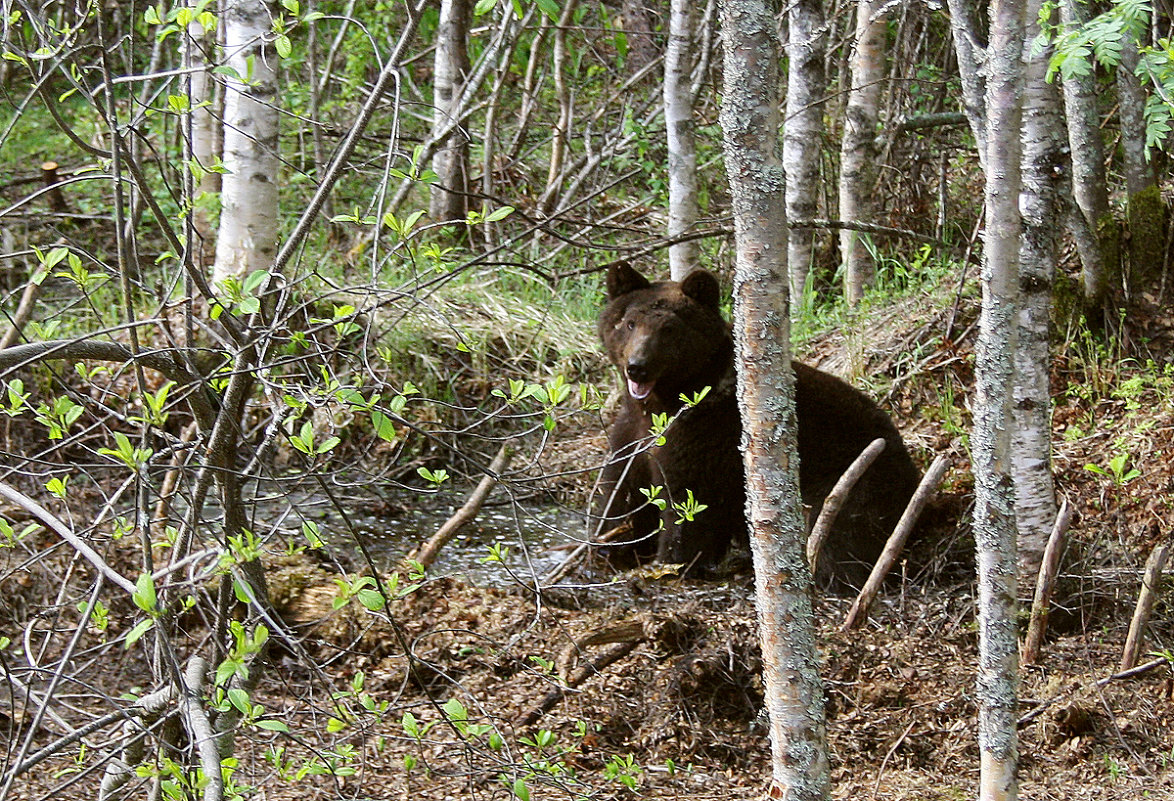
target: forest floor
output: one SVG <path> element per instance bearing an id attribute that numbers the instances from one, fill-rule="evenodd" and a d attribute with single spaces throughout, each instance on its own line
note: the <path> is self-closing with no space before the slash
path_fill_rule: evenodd
<path id="1" fill-rule="evenodd" d="M 299 636 L 301 653 L 282 647 L 252 700 L 289 727 L 292 737 L 255 729 L 239 736 L 236 781 L 257 788 L 244 796 L 267 799 L 395 799 L 616 798 L 740 799 L 760 797 L 769 783 L 770 747 L 761 718 L 761 664 L 749 571 L 697 582 L 637 571 L 616 576 L 580 573 L 572 583 L 539 594 L 524 586 L 487 587 L 451 578 L 431 579 L 374 615 L 355 605 L 332 611 L 336 573 L 295 559 L 272 569 L 270 584 L 282 587 L 281 571 L 297 572 L 296 591 L 279 593 L 277 610 Z M 1021 670 L 1020 797 L 1026 799 L 1174 799 L 1174 671 L 1167 661 L 1128 677 L 1115 676 L 1145 557 L 1168 532 L 1174 463 L 1174 378 L 1162 364 L 1160 332 L 1145 336 L 1157 359 L 1115 359 L 1069 347 L 1055 364 L 1056 469 L 1060 490 L 1076 511 L 1051 631 L 1038 664 Z M 923 467 L 934 453 L 948 453 L 954 466 L 917 537 L 861 630 L 839 630 L 851 598 L 816 598 L 819 643 L 826 692 L 833 798 L 963 800 L 977 795 L 976 625 L 964 435 L 969 356 L 939 341 L 945 311 L 893 308 L 894 317 L 924 321 L 914 332 L 878 318 L 872 326 L 893 331 L 869 342 L 864 370 L 896 377 L 886 399 Z M 9 798 L 95 798 L 98 773 L 81 773 L 71 786 L 69 758 L 62 756 L 21 779 Z M 125 690 L 126 676 L 146 672 L 127 660 L 90 664 L 85 680 L 115 696 Z M 1174 648 L 1174 617 L 1168 594 L 1158 602 L 1146 650 Z M 845 344 L 829 338 L 812 343 L 805 359 L 849 375 Z M 574 460 L 582 447 L 603 449 L 601 432 L 577 432 L 558 458 Z M 897 353 L 918 353 L 913 368 L 897 366 Z M 1116 473 L 1109 462 L 1120 453 L 1126 460 Z M 145 787 L 132 781 L 129 798 Z"/>
<path id="2" fill-rule="evenodd" d="M 769 744 L 761 718 L 761 669 L 750 575 L 746 571 L 718 581 L 693 581 L 638 571 L 619 575 L 609 586 L 569 586 L 538 595 L 524 588 L 483 588 L 451 580 L 430 583 L 398 602 L 392 613 L 401 629 L 342 627 L 321 643 L 321 661 L 345 643 L 348 656 L 332 670 L 365 672 L 369 691 L 413 708 L 419 721 L 441 721 L 438 705 L 457 697 L 477 722 L 493 724 L 506 740 L 500 751 L 437 724 L 418 742 L 406 736 L 398 716 L 365 737 L 388 736 L 385 753 L 346 783 L 355 797 L 506 798 L 505 783 L 524 776 L 534 797 L 739 799 L 760 796 L 769 783 Z M 1156 311 L 1143 319 L 1158 322 L 1142 335 L 1159 358 L 1116 359 L 1072 345 L 1054 368 L 1057 486 L 1076 511 L 1050 633 L 1039 661 L 1021 671 L 1020 797 L 1026 799 L 1174 799 L 1174 664 L 1142 656 L 1149 669 L 1125 678 L 1116 674 L 1146 555 L 1169 531 L 1174 445 L 1174 378 L 1160 357 L 1169 326 Z M 944 327 L 928 308 L 894 308 L 871 325 L 893 333 L 869 339 L 867 371 L 887 372 L 898 352 L 921 354 L 913 380 L 895 381 L 887 399 L 921 462 L 946 452 L 954 468 L 864 628 L 840 631 L 851 598 L 824 597 L 815 601 L 826 692 L 833 797 L 841 799 L 963 799 L 977 797 L 976 624 L 969 515 L 970 484 L 961 432 L 968 426 L 942 388 L 969 385 L 968 355 L 928 341 Z M 1174 648 L 1174 606 L 1166 594 L 1155 611 L 1146 650 Z M 826 339 L 812 343 L 804 358 L 843 373 L 844 343 Z M 409 642 L 418 661 L 410 670 L 397 639 Z M 890 323 L 900 318 L 924 321 L 916 331 Z M 411 776 L 402 768 L 405 753 L 420 759 Z M 1115 473 L 1109 461 L 1124 453 L 1124 466 Z"/>

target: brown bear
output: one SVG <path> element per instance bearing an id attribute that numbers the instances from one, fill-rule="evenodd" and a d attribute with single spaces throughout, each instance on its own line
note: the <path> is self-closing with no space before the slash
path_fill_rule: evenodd
<path id="1" fill-rule="evenodd" d="M 732 541 L 747 541 L 744 469 L 739 447 L 742 434 L 735 385 L 734 348 L 730 326 L 720 314 L 720 288 L 714 274 L 699 268 L 680 282 L 651 282 L 626 263 L 612 264 L 607 273 L 607 303 L 598 321 L 598 333 L 625 386 L 623 399 L 609 436 L 610 456 L 602 472 L 593 508 L 596 536 L 630 523 L 608 550 L 634 550 L 642 556 L 702 569 L 712 568 L 723 557 Z M 861 586 L 918 483 L 920 477 L 893 422 L 873 401 L 838 378 L 795 361 L 801 496 L 812 524 L 836 481 L 871 441 L 883 437 L 887 445 L 850 493 L 824 546 L 816 582 L 823 587 Z M 649 437 L 655 414 L 678 414 L 657 444 Z M 687 502 L 687 491 L 705 508 L 688 521 L 674 505 Z M 709 387 L 702 401 L 682 412 L 682 395 L 691 398 Z M 647 494 L 653 485 L 661 488 L 654 501 Z"/>

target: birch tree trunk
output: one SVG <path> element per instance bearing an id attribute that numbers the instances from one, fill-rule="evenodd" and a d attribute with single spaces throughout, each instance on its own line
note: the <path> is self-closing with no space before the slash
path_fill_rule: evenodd
<path id="1" fill-rule="evenodd" d="M 224 133 L 224 166 L 228 172 L 222 177 L 221 212 L 213 276 L 213 284 L 270 267 L 276 252 L 278 228 L 277 208 L 278 144 L 278 119 L 277 52 L 265 38 L 271 30 L 272 8 L 265 0 L 227 0 L 222 16 L 224 27 L 224 45 L 228 63 L 243 80 L 229 79 L 226 83 Z"/>
<path id="2" fill-rule="evenodd" d="M 855 44 L 850 64 L 850 84 L 844 118 L 844 130 L 841 145 L 839 197 L 839 218 L 846 223 L 872 221 L 873 211 L 869 196 L 875 185 L 874 168 L 876 161 L 874 143 L 878 118 L 880 83 L 884 77 L 884 46 L 886 27 L 881 11 L 883 5 L 881 0 L 859 0 L 856 11 Z M 865 289 L 874 282 L 875 267 L 858 231 L 846 227 L 840 230 L 841 262 L 843 266 L 845 297 L 852 306 L 861 301 Z"/>
<path id="3" fill-rule="evenodd" d="M 987 144 L 986 105 L 986 80 L 982 64 L 983 49 L 978 29 L 975 0 L 946 0 L 950 22 L 954 48 L 958 64 L 964 111 L 976 143 L 980 165 L 985 165 Z"/>
<path id="4" fill-rule="evenodd" d="M 459 129 L 444 137 L 444 132 L 460 114 L 458 105 L 462 85 L 469 71 L 468 40 L 473 8 L 473 0 L 444 0 L 441 4 L 434 61 L 432 134 L 434 138 L 442 137 L 432 158 L 432 169 L 439 179 L 430 187 L 429 216 L 435 222 L 461 220 L 467 217 L 469 184 L 468 167 L 469 153 L 467 136 Z"/>
<path id="5" fill-rule="evenodd" d="M 1116 254 L 1116 230 L 1109 210 L 1104 150 L 1092 72 L 1082 76 L 1074 75 L 1064 76 L 1062 82 L 1072 163 L 1073 193 L 1086 234 L 1074 236 L 1082 265 L 1082 277 L 1086 314 L 1093 325 L 1101 324 L 1109 283 L 1118 272 Z M 1061 19 L 1065 26 L 1082 25 L 1088 20 L 1088 13 L 1083 0 L 1064 0 L 1060 5 Z"/>
<path id="6" fill-rule="evenodd" d="M 202 270 L 212 263 L 215 250 L 215 236 L 213 223 L 208 212 L 207 199 L 221 192 L 220 173 L 213 169 L 220 155 L 217 119 L 219 115 L 214 112 L 215 96 L 210 67 L 215 61 L 215 28 L 207 29 L 198 17 L 187 26 L 187 35 L 184 39 L 183 61 L 188 70 L 188 98 L 190 111 L 188 135 L 191 157 L 199 167 L 194 177 L 193 198 L 193 225 L 197 236 L 192 248 L 195 265 Z"/>
<path id="7" fill-rule="evenodd" d="M 738 362 L 738 394 L 744 429 L 743 449 L 747 475 L 747 502 L 764 667 L 765 703 L 770 716 L 773 776 L 769 798 L 810 801 L 829 797 L 826 727 L 810 597 L 811 580 L 804 556 L 805 527 L 800 506 L 793 374 L 791 370 L 787 302 L 785 183 L 778 146 L 779 121 L 779 56 L 770 0 L 726 0 L 720 5 L 724 54 L 724 99 L 721 118 L 735 224 L 736 255 L 734 328 Z"/>
<path id="8" fill-rule="evenodd" d="M 982 306 L 976 354 L 976 392 L 972 446 L 975 483 L 974 529 L 977 549 L 978 580 L 979 663 L 977 689 L 979 710 L 980 798 L 984 801 L 1013 801 L 1017 796 L 1017 693 L 1018 649 L 1016 630 L 1016 532 L 1010 434 L 1018 296 L 1019 241 L 1022 227 L 1018 206 L 1020 183 L 1020 127 L 1022 109 L 1025 0 L 993 0 L 990 9 L 991 35 L 986 54 L 987 76 L 986 116 L 987 150 L 985 165 L 986 232 L 982 276 Z"/>
<path id="9" fill-rule="evenodd" d="M 1027 65 L 1023 107 L 1021 212 L 1023 217 L 1023 233 L 1019 254 L 1019 284 L 1021 292 L 1015 364 L 1014 420 L 1012 473 L 1015 479 L 1019 558 L 1019 580 L 1028 593 L 1034 587 L 1057 510 L 1051 459 L 1051 406 L 1049 380 L 1050 352 L 1049 329 L 1052 290 L 1056 260 L 1057 205 L 1061 180 L 1067 160 L 1061 103 L 1057 87 L 1046 80 L 1050 48 L 1030 59 Z M 1028 0 L 1026 40 L 1030 43 L 1039 32 L 1040 0 Z"/>
<path id="10" fill-rule="evenodd" d="M 671 240 L 688 232 L 696 222 L 698 215 L 695 130 L 693 115 L 692 73 L 696 19 L 693 0 L 672 0 L 671 7 L 669 39 L 665 54 L 664 102 L 668 171 L 668 235 Z M 673 281 L 680 281 L 699 264 L 699 243 L 695 240 L 672 244 L 669 249 L 670 274 Z"/>
<path id="11" fill-rule="evenodd" d="M 561 175 L 570 137 L 570 131 L 573 120 L 573 95 L 567 79 L 567 60 L 566 33 L 571 24 L 579 0 L 566 0 L 555 31 L 552 59 L 555 91 L 559 101 L 560 112 L 551 143 L 551 153 L 546 188 L 538 205 L 543 214 L 550 215 L 557 206 L 561 187 Z"/>
<path id="12" fill-rule="evenodd" d="M 787 48 L 788 73 L 783 153 L 784 170 L 787 176 L 786 197 L 788 221 L 813 219 L 817 216 L 820 187 L 820 146 L 823 129 L 823 99 L 826 88 L 824 65 L 824 21 L 821 0 L 795 0 L 787 10 L 788 39 Z M 814 230 L 793 230 L 789 234 L 788 255 L 789 283 L 792 308 L 798 308 L 803 302 L 805 289 L 813 258 Z"/>
<path id="13" fill-rule="evenodd" d="M 1122 165 L 1127 190 L 1126 215 L 1129 235 L 1127 242 L 1130 284 L 1138 290 L 1149 286 L 1161 276 L 1165 239 L 1162 234 L 1164 210 L 1152 163 L 1146 159 L 1146 122 L 1144 116 L 1146 95 L 1135 73 L 1139 62 L 1138 42 L 1133 32 L 1126 31 L 1122 37 L 1121 61 L 1117 68 L 1118 114 L 1120 125 Z"/>

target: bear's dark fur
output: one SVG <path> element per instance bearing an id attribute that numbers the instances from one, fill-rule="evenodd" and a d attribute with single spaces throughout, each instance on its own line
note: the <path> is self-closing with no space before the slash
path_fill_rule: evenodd
<path id="1" fill-rule="evenodd" d="M 598 334 L 625 383 L 623 400 L 608 437 L 611 454 L 602 474 L 594 508 L 597 532 L 606 532 L 625 521 L 633 528 L 619 541 L 647 557 L 654 552 L 661 562 L 711 567 L 722 558 L 732 541 L 746 541 L 745 488 L 731 329 L 720 313 L 720 286 L 711 272 L 696 269 L 681 282 L 650 282 L 624 262 L 610 266 L 607 278 L 608 301 L 598 321 Z M 900 435 L 887 415 L 863 394 L 836 377 L 795 362 L 801 496 L 813 523 L 834 483 L 874 438 L 884 438 L 887 446 L 853 488 L 824 546 L 817 582 L 823 586 L 862 584 L 920 479 Z M 689 397 L 710 386 L 709 395 L 670 424 L 661 446 L 651 446 L 648 440 L 653 414 L 680 412 L 682 393 Z M 683 523 L 671 503 L 684 501 L 687 489 L 708 508 Z M 668 507 L 661 513 L 640 490 L 657 484 Z"/>

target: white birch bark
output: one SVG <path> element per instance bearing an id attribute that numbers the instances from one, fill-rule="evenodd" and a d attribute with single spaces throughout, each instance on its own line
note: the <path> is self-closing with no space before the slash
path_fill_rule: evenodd
<path id="1" fill-rule="evenodd" d="M 787 10 L 788 40 L 786 47 L 788 65 L 786 111 L 784 130 L 783 161 L 787 177 L 786 198 L 788 219 L 792 221 L 817 218 L 820 184 L 820 147 L 823 130 L 823 99 L 826 89 L 824 66 L 824 21 L 821 0 L 795 0 Z M 813 259 L 814 229 L 800 230 L 792 229 L 789 234 L 788 255 L 790 293 L 792 308 L 798 308 L 803 301 L 805 288 Z"/>
<path id="2" fill-rule="evenodd" d="M 472 0 L 443 0 L 440 7 L 434 62 L 433 85 L 432 135 L 438 144 L 433 155 L 431 167 L 439 179 L 430 188 L 429 214 L 433 221 L 439 222 L 465 219 L 468 207 L 468 140 L 464 132 L 459 129 L 445 136 L 445 132 L 460 115 L 459 103 L 462 85 L 469 72 L 468 39 L 473 7 Z"/>
<path id="3" fill-rule="evenodd" d="M 856 11 L 855 39 L 850 64 L 850 80 L 841 146 L 839 197 L 839 218 L 846 223 L 872 221 L 873 213 L 870 197 L 874 181 L 875 149 L 873 145 L 877 126 L 881 82 L 884 77 L 884 44 L 886 29 L 881 0 L 859 0 Z M 845 297 L 853 305 L 861 301 L 865 289 L 873 283 L 875 267 L 858 231 L 846 226 L 840 232 L 840 252 L 844 271 Z"/>
<path id="4" fill-rule="evenodd" d="M 770 718 L 773 781 L 768 797 L 790 801 L 827 799 L 829 790 L 826 727 L 810 597 L 810 576 L 804 556 L 805 529 L 800 504 L 793 375 L 790 360 L 786 257 L 785 184 L 778 144 L 779 124 L 779 56 L 770 0 L 724 0 L 720 7 L 724 53 L 724 95 L 721 120 L 735 223 L 736 256 L 734 330 L 738 362 L 738 395 L 744 430 L 742 445 L 747 473 L 747 502 L 764 668 L 765 702 Z"/>
<path id="5" fill-rule="evenodd" d="M 979 43 L 979 38 L 975 0 L 946 0 L 950 22 L 954 48 L 958 64 L 964 111 L 976 143 L 980 165 L 985 165 L 987 144 L 986 103 L 986 81 L 983 65 L 983 48 Z"/>
<path id="6" fill-rule="evenodd" d="M 991 33 L 986 55 L 987 64 L 985 193 L 986 223 L 979 336 L 976 351 L 976 390 L 972 454 L 975 489 L 974 529 L 977 549 L 978 587 L 979 659 L 977 691 L 979 709 L 980 797 L 981 801 L 1012 801 L 1017 798 L 1017 692 L 1018 650 L 1016 622 L 1016 531 L 1014 509 L 1014 477 L 1011 470 L 1012 397 L 1018 297 L 1018 263 L 1021 222 L 1018 206 L 1020 183 L 1020 127 L 1022 109 L 1025 0 L 993 0 L 990 9 Z"/>
<path id="7" fill-rule="evenodd" d="M 278 149 L 277 54 L 265 37 L 271 32 L 271 6 L 264 0 L 226 0 L 222 17 L 224 28 L 224 46 L 228 64 L 245 80 L 229 79 L 226 83 L 224 134 L 224 166 L 227 172 L 222 178 L 221 213 L 213 275 L 214 285 L 231 276 L 242 276 L 271 266 L 276 250 L 278 229 L 277 206 Z"/>
<path id="8" fill-rule="evenodd" d="M 560 113 L 553 135 L 546 189 L 538 205 L 543 214 L 550 215 L 558 203 L 561 185 L 561 176 L 570 138 L 573 115 L 573 94 L 567 80 L 567 58 L 566 35 L 579 0 L 566 0 L 556 28 L 552 55 L 555 92 L 559 102 Z"/>
<path id="9" fill-rule="evenodd" d="M 1105 236 L 1112 223 L 1109 211 L 1103 140 L 1101 134 L 1095 86 L 1091 72 L 1085 75 L 1065 77 L 1062 82 L 1072 165 L 1073 195 L 1090 236 L 1076 236 L 1075 240 L 1081 261 L 1085 307 L 1094 317 L 1098 315 L 1108 290 L 1109 274 L 1114 271 Z M 1065 26 L 1081 25 L 1088 20 L 1088 12 L 1083 0 L 1064 0 L 1060 5 L 1060 17 Z"/>
<path id="10" fill-rule="evenodd" d="M 1021 292 L 1015 365 L 1013 459 L 1012 472 L 1015 480 L 1020 584 L 1028 593 L 1034 585 L 1057 511 L 1051 459 L 1051 405 L 1049 381 L 1050 352 L 1049 329 L 1052 290 L 1056 260 L 1056 234 L 1059 224 L 1058 197 L 1067 156 L 1060 97 L 1056 86 L 1046 80 L 1050 48 L 1028 60 L 1023 107 L 1021 212 L 1023 217 L 1023 234 L 1020 247 L 1019 284 Z M 1040 0 L 1028 0 L 1026 40 L 1030 43 L 1039 32 Z"/>
<path id="11" fill-rule="evenodd" d="M 665 54 L 663 95 L 666 130 L 668 184 L 668 237 L 672 239 L 688 232 L 697 221 L 698 213 L 695 130 L 693 115 L 692 73 L 696 19 L 693 10 L 697 4 L 691 0 L 671 0 L 669 39 Z M 680 281 L 699 264 L 699 242 L 692 240 L 671 245 L 669 249 L 670 276 L 673 281 Z"/>
<path id="12" fill-rule="evenodd" d="M 188 70 L 188 96 L 190 112 L 190 140 L 191 156 L 201 168 L 194 189 L 193 225 L 199 241 L 193 243 L 194 262 L 201 270 L 211 264 L 215 248 L 215 232 L 203 198 L 215 195 L 221 191 L 220 173 L 213 170 L 220 155 L 217 116 L 213 110 L 215 100 L 214 83 L 210 71 L 216 44 L 214 31 L 207 31 L 200 20 L 189 23 L 184 44 L 183 61 Z"/>

